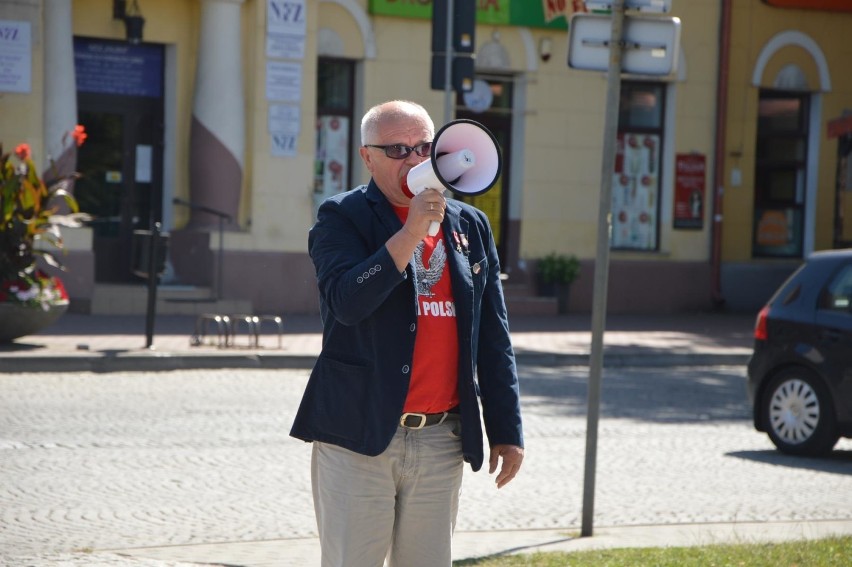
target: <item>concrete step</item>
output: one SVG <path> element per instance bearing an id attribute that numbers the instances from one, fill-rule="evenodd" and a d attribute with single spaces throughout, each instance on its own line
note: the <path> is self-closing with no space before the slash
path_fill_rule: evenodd
<path id="1" fill-rule="evenodd" d="M 205 313 L 253 313 L 252 302 L 248 300 L 226 298 L 216 299 L 207 287 L 160 285 L 157 290 L 156 313 L 162 315 L 199 315 Z M 91 315 L 138 315 L 147 313 L 148 297 L 148 289 L 146 285 L 124 284 L 96 284 L 92 294 Z"/>

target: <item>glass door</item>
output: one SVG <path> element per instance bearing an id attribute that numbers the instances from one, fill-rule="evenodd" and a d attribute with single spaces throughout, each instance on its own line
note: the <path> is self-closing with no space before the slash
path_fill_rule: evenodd
<path id="1" fill-rule="evenodd" d="M 81 175 L 75 186 L 75 195 L 82 211 L 92 214 L 93 244 L 95 255 L 95 282 L 131 282 L 140 280 L 131 273 L 131 255 L 133 230 L 149 229 L 153 222 L 162 220 L 162 107 L 152 102 L 158 99 L 140 99 L 96 94 L 78 93 L 78 122 L 84 126 L 88 135 L 87 143 L 80 147 L 78 154 L 78 170 Z"/>

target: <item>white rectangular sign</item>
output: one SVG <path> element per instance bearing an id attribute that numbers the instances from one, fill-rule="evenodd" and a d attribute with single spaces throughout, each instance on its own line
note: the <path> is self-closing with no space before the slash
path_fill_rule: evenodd
<path id="1" fill-rule="evenodd" d="M 628 74 L 666 76 L 676 72 L 680 38 L 681 25 L 679 18 L 656 18 L 631 16 L 624 16 L 623 32 L 622 72 Z M 610 16 L 594 14 L 576 14 L 571 18 L 568 59 L 568 66 L 575 69 L 583 70 L 606 71 L 609 66 L 609 45 L 612 27 L 612 20 Z"/>
<path id="2" fill-rule="evenodd" d="M 284 133 L 294 135 L 300 134 L 301 112 L 300 107 L 295 105 L 270 104 L 268 115 L 268 131 L 271 133 Z"/>
<path id="3" fill-rule="evenodd" d="M 301 63 L 296 63 L 272 61 L 266 61 L 266 68 L 267 73 L 266 82 L 266 92 L 267 100 L 274 101 L 297 102 L 301 102 L 302 72 L 302 67 Z"/>
<path id="4" fill-rule="evenodd" d="M 638 10 L 644 12 L 669 13 L 671 9 L 671 0 L 625 0 L 624 5 L 625 10 Z M 610 11 L 613 3 L 611 0 L 586 0 L 585 5 L 589 11 Z"/>
<path id="5" fill-rule="evenodd" d="M 32 77 L 31 73 L 32 61 L 31 26 L 28 21 L 20 21 L 0 20 L 0 92 L 27 93 L 31 92 Z"/>
<path id="6" fill-rule="evenodd" d="M 294 59 L 304 59 L 306 31 L 306 9 L 304 0 L 267 0 L 267 24 L 266 55 L 270 57 Z"/>

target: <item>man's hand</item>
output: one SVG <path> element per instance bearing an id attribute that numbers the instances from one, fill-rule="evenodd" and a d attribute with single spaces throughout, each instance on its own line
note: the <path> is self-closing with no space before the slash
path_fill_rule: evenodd
<path id="1" fill-rule="evenodd" d="M 499 459 L 502 457 L 502 465 L 500 471 L 495 480 L 498 489 L 509 483 L 516 475 L 520 469 L 524 456 L 524 449 L 518 446 L 512 445 L 496 445 L 491 448 L 489 463 L 489 474 L 493 474 L 497 469 Z"/>

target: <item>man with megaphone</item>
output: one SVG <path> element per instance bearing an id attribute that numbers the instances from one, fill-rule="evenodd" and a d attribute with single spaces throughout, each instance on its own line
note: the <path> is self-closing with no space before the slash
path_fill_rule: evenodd
<path id="1" fill-rule="evenodd" d="M 475 195 L 491 188 L 501 169 L 499 147 L 490 132 L 476 122 L 460 120 L 449 123 L 437 133 L 425 108 L 410 101 L 390 101 L 371 108 L 362 119 L 360 156 L 372 177 L 369 183 L 325 200 L 309 236 L 309 251 L 316 270 L 324 330 L 322 350 L 313 369 L 290 435 L 313 443 L 312 484 L 324 567 L 361 566 L 432 567 L 451 566 L 451 539 L 456 520 L 464 461 L 478 471 L 484 462 L 483 422 L 489 446 L 489 468 L 499 489 L 515 478 L 524 457 L 517 370 L 509 332 L 496 246 L 486 215 L 468 204 L 444 198 L 443 189 Z"/>

